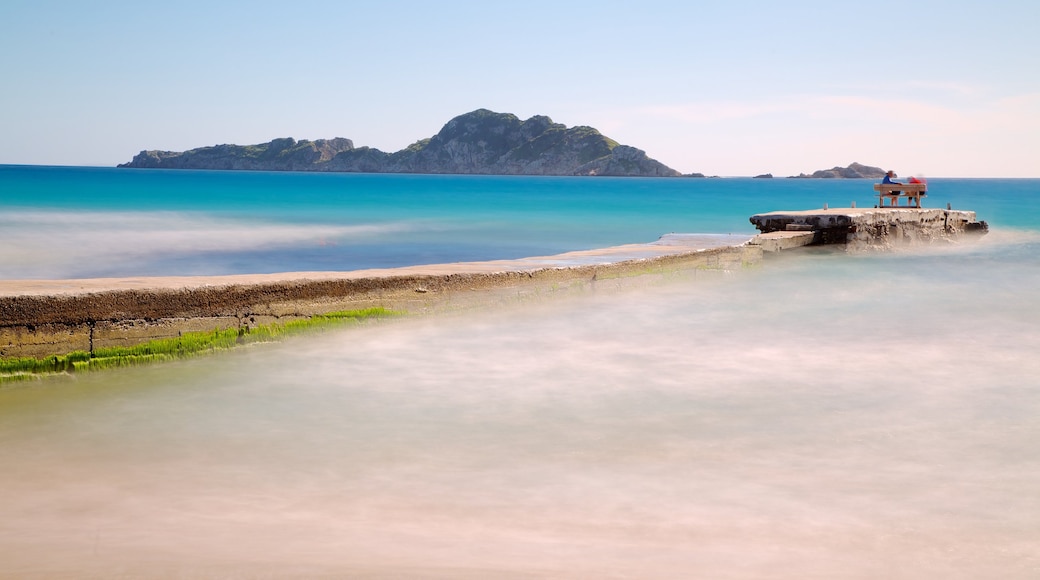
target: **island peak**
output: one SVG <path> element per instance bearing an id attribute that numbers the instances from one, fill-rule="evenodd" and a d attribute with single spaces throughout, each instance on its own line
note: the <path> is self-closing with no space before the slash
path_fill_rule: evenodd
<path id="1" fill-rule="evenodd" d="M 219 145 L 180 152 L 145 150 L 120 167 L 148 168 L 246 170 L 458 174 L 543 175 L 658 176 L 679 176 L 679 172 L 647 156 L 644 150 L 620 144 L 589 126 L 568 127 L 540 114 L 523 120 L 510 113 L 498 113 L 482 108 L 453 118 L 434 136 L 417 141 L 393 154 L 368 147 L 355 147 L 350 139 L 341 138 L 311 141 L 281 138 L 257 145 Z"/>

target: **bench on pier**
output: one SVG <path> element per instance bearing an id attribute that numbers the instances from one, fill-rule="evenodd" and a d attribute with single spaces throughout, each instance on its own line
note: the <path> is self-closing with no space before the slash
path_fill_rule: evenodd
<path id="1" fill-rule="evenodd" d="M 884 202 L 886 198 L 889 200 L 889 207 L 897 207 L 901 196 L 907 198 L 907 207 L 921 207 L 921 197 L 926 197 L 927 184 L 923 183 L 907 183 L 903 184 L 875 184 L 874 189 L 878 192 L 879 202 L 878 207 L 885 207 Z"/>

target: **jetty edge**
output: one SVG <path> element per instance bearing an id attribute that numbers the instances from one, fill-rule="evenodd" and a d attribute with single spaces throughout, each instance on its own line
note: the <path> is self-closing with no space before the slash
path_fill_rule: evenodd
<path id="1" fill-rule="evenodd" d="M 0 280 L 0 359 L 54 356 L 120 346 L 132 346 L 188 333 L 242 329 L 309 318 L 334 312 L 380 308 L 413 315 L 510 303 L 548 295 L 564 295 L 617 290 L 679 275 L 738 270 L 762 259 L 762 247 L 752 243 L 753 235 L 715 235 L 673 234 L 652 242 L 523 259 L 429 265 L 341 272 L 302 272 L 271 274 L 185 277 L 151 277 L 51 280 Z"/>
<path id="2" fill-rule="evenodd" d="M 750 222 L 761 232 L 759 236 L 767 251 L 805 245 L 841 244 L 847 252 L 887 251 L 900 246 L 917 245 L 954 241 L 965 236 L 982 235 L 988 232 L 988 222 L 977 220 L 976 212 L 967 210 L 938 209 L 899 206 L 867 208 L 824 208 L 812 210 L 776 211 L 750 216 Z"/>
<path id="3" fill-rule="evenodd" d="M 128 347 L 193 332 L 241 330 L 339 312 L 377 308 L 414 315 L 506 303 L 541 296 L 619 289 L 686 273 L 733 271 L 756 263 L 769 253 L 822 244 L 841 244 L 846 251 L 888 251 L 899 245 L 929 244 L 988 231 L 987 223 L 978 221 L 974 211 L 894 207 L 860 208 L 825 208 L 813 210 L 775 211 L 749 217 L 760 233 L 756 235 L 668 234 L 656 241 L 531 258 L 350 271 L 185 277 L 156 277 L 49 280 L 0 280 L 0 359 L 53 356 L 113 347 Z"/>

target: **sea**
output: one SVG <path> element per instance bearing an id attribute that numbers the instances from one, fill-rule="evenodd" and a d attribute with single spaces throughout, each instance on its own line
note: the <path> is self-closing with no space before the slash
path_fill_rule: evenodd
<path id="1" fill-rule="evenodd" d="M 1040 576 L 1040 179 L 1036 179 L 930 179 L 925 206 L 973 210 L 990 233 L 970 240 L 859 255 L 819 247 L 785 252 L 741 270 L 673 277 L 649 284 L 361 325 L 191 360 L 21 383 L 0 390 L 0 578 L 623 578 L 1032 579 Z M 875 205 L 870 180 L 520 177 L 182 171 L 0 165 L 0 280 L 329 271 L 528 257 L 656 240 L 669 233 L 753 234 L 750 215 L 769 211 Z"/>

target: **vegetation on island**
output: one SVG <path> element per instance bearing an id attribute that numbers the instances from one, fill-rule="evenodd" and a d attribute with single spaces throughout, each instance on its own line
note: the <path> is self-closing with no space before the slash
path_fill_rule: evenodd
<path id="1" fill-rule="evenodd" d="M 350 139 L 340 138 L 311 141 L 282 138 L 258 145 L 217 145 L 180 152 L 151 150 L 143 151 L 121 167 L 140 168 L 391 173 L 541 175 L 679 176 L 679 172 L 649 157 L 640 149 L 622 145 L 589 126 L 566 127 L 545 116 L 534 116 L 524 121 L 512 114 L 479 109 L 451 119 L 436 135 L 416 141 L 402 150 L 390 153 L 366 146 L 356 147 Z"/>
<path id="2" fill-rule="evenodd" d="M 274 342 L 303 332 L 325 330 L 351 324 L 357 324 L 365 320 L 395 316 L 400 314 L 384 308 L 370 308 L 358 310 L 333 312 L 284 322 L 203 332 L 188 332 L 176 337 L 152 340 L 138 345 L 100 348 L 92 352 L 79 351 L 42 358 L 24 357 L 0 359 L 0 383 L 29 380 L 48 375 L 83 372 L 169 361 L 206 355 L 248 344 Z"/>
<path id="3" fill-rule="evenodd" d="M 416 141 L 392 154 L 369 146 L 355 146 L 352 140 L 341 137 L 311 141 L 286 137 L 255 145 L 215 145 L 180 151 L 144 150 L 120 167 L 134 168 L 382 173 L 591 176 L 707 177 L 702 173 L 683 174 L 647 156 L 643 150 L 621 144 L 589 126 L 567 127 L 542 114 L 523 120 L 512 114 L 479 109 L 450 119 L 436 135 Z M 837 166 L 788 177 L 822 179 L 879 179 L 886 174 L 882 168 L 854 162 L 846 167 Z M 754 178 L 771 178 L 773 174 L 765 173 Z"/>
<path id="4" fill-rule="evenodd" d="M 857 162 L 853 162 L 849 166 L 845 167 L 836 166 L 830 169 L 816 171 L 811 174 L 803 173 L 793 178 L 840 179 L 881 179 L 887 172 L 879 167 L 869 166 L 861 164 Z"/>

